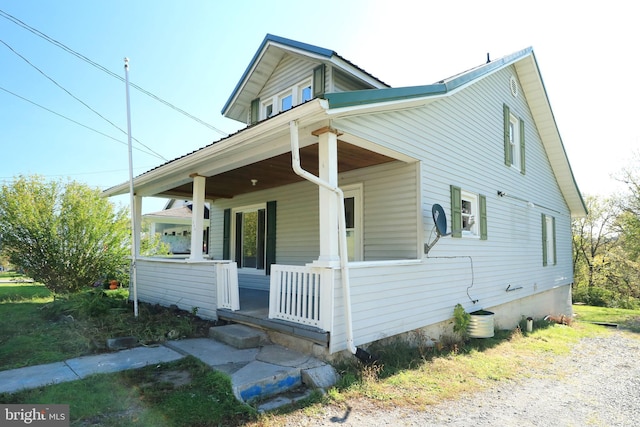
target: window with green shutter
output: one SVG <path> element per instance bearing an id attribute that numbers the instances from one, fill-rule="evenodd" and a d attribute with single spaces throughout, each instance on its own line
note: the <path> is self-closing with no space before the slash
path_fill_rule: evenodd
<path id="1" fill-rule="evenodd" d="M 555 217 L 549 216 L 541 213 L 542 243 L 542 250 L 543 266 L 553 265 L 557 265 L 556 244 L 556 236 Z"/>
<path id="2" fill-rule="evenodd" d="M 504 159 L 505 165 L 519 170 L 521 174 L 525 175 L 525 127 L 524 120 L 514 115 L 506 104 L 503 104 Z"/>
<path id="3" fill-rule="evenodd" d="M 451 231 L 452 237 L 472 237 L 487 240 L 488 236 L 486 196 L 469 192 L 464 190 L 456 186 L 450 185 L 451 205 Z"/>

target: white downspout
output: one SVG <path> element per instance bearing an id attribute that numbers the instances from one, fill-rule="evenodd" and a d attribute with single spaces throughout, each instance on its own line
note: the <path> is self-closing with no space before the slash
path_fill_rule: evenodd
<path id="1" fill-rule="evenodd" d="M 301 166 L 299 151 L 298 132 L 298 125 L 296 121 L 291 121 L 290 126 L 292 165 L 294 172 L 299 176 L 317 185 L 325 188 L 335 193 L 338 198 L 340 211 L 338 214 L 339 238 L 339 251 L 345 314 L 347 342 L 347 347 L 355 356 L 357 349 L 354 344 L 352 326 L 349 274 L 348 265 L 348 253 L 346 235 L 346 222 L 344 212 L 344 193 L 339 187 L 334 186 L 305 170 Z"/>

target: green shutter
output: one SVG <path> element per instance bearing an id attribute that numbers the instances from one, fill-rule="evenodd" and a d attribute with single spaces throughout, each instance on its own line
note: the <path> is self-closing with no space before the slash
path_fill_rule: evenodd
<path id="1" fill-rule="evenodd" d="M 520 153 L 520 170 L 522 175 L 526 174 L 525 173 L 525 130 L 524 121 L 520 117 L 519 121 Z"/>
<path id="2" fill-rule="evenodd" d="M 258 98 L 255 99 L 251 101 L 250 114 L 250 124 L 252 125 L 258 122 L 259 120 L 260 99 Z"/>
<path id="3" fill-rule="evenodd" d="M 553 265 L 556 265 L 557 263 L 556 241 L 556 226 L 555 217 L 552 217 L 552 228 L 553 248 Z"/>
<path id="4" fill-rule="evenodd" d="M 230 260 L 230 247 L 231 225 L 231 209 L 225 209 L 223 216 L 223 260 Z"/>
<path id="5" fill-rule="evenodd" d="M 276 263 L 276 201 L 269 201 L 266 205 L 266 275 L 270 274 L 271 265 Z"/>
<path id="6" fill-rule="evenodd" d="M 546 218 L 545 214 L 541 214 L 542 237 L 542 250 L 543 266 L 547 266 L 547 235 L 546 222 Z"/>
<path id="7" fill-rule="evenodd" d="M 504 161 L 506 166 L 511 166 L 512 162 L 510 144 L 510 112 L 509 107 L 505 104 L 503 104 L 503 128 L 504 136 L 503 134 L 504 140 Z"/>
<path id="8" fill-rule="evenodd" d="M 320 98 L 324 96 L 325 90 L 325 65 L 323 64 L 313 69 L 313 84 L 312 82 L 313 90 L 313 98 Z"/>
<path id="9" fill-rule="evenodd" d="M 236 212 L 235 217 L 235 259 L 238 268 L 243 268 L 243 259 L 243 212 Z"/>
<path id="10" fill-rule="evenodd" d="M 479 195 L 479 211 L 480 221 L 479 225 L 480 229 L 480 240 L 487 240 L 488 236 L 487 229 L 487 221 L 486 200 L 486 196 L 482 195 Z"/>
<path id="11" fill-rule="evenodd" d="M 452 237 L 462 237 L 462 210 L 461 191 L 460 187 L 457 187 L 452 185 L 450 186 L 451 198 L 451 229 Z"/>

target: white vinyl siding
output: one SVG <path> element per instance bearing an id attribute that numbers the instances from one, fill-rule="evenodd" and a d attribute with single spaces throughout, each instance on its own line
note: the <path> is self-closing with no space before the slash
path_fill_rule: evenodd
<path id="1" fill-rule="evenodd" d="M 363 223 L 364 261 L 370 261 L 400 259 L 414 259 L 420 256 L 417 252 L 418 242 L 418 221 L 416 209 L 417 186 L 416 165 L 393 162 L 377 166 L 353 171 L 340 175 L 340 185 L 346 185 L 363 182 Z"/>
<path id="2" fill-rule="evenodd" d="M 333 125 L 342 131 L 361 137 L 417 159 L 421 162 L 422 211 L 424 244 L 436 238 L 431 214 L 432 204 L 439 203 L 450 216 L 450 188 L 452 184 L 474 193 L 486 195 L 488 240 L 442 238 L 432 249 L 422 265 L 414 268 L 415 279 L 404 282 L 395 279 L 377 287 L 367 282 L 377 280 L 375 270 L 358 272 L 372 294 L 393 288 L 404 302 L 416 306 L 415 313 L 410 309 L 389 312 L 388 326 L 378 333 L 388 336 L 405 331 L 418 324 L 427 324 L 451 318 L 454 304 L 459 302 L 472 307 L 490 307 L 572 283 L 570 215 L 556 181 L 524 96 L 514 99 L 510 92 L 509 81 L 516 69 L 509 67 L 486 78 L 456 94 L 420 108 L 336 119 Z M 524 128 L 527 145 L 527 174 L 516 174 L 504 164 L 503 106 L 508 101 L 512 113 L 530 124 Z M 557 266 L 553 269 L 543 268 L 540 262 L 540 213 L 547 210 L 556 212 L 556 245 Z M 382 318 L 380 303 L 368 302 L 358 296 L 356 283 L 352 300 L 355 320 L 364 317 L 375 319 Z M 376 329 L 375 323 L 363 323 L 361 330 Z M 517 292 L 505 292 L 508 285 L 523 288 Z M 499 197 L 496 191 L 502 191 L 513 197 Z M 413 313 L 418 319 L 408 320 Z M 479 300 L 474 306 L 470 299 Z M 455 257 L 451 261 L 441 257 Z"/>
<path id="3" fill-rule="evenodd" d="M 357 80 L 343 72 L 334 68 L 332 73 L 333 77 L 333 88 L 332 92 L 338 92 L 358 90 L 370 89 L 371 87 L 358 80 Z"/>
<path id="4" fill-rule="evenodd" d="M 263 102 L 268 100 L 297 84 L 312 78 L 313 70 L 319 63 L 314 62 L 289 55 L 285 55 L 274 71 L 271 77 L 260 91 L 258 97 Z"/>
<path id="5" fill-rule="evenodd" d="M 399 259 L 415 259 L 418 255 L 418 222 L 416 209 L 417 181 L 415 165 L 398 162 L 392 162 L 386 164 L 352 171 L 339 175 L 340 185 L 363 184 L 363 261 Z M 276 264 L 301 265 L 314 261 L 319 256 L 319 244 L 318 187 L 308 182 L 304 182 L 239 196 L 229 200 L 219 200 L 213 203 L 211 209 L 211 253 L 215 259 L 222 259 L 222 246 L 223 212 L 225 208 L 261 203 L 267 200 L 277 200 L 277 217 Z"/>
<path id="6" fill-rule="evenodd" d="M 180 309 L 190 312 L 196 307 L 198 315 L 204 318 L 217 319 L 217 294 L 215 282 L 216 278 L 216 264 L 212 262 L 190 263 L 180 260 L 171 261 L 167 260 L 161 261 L 157 260 L 149 261 L 139 258 L 136 263 L 137 269 L 137 291 L 139 300 L 164 306 L 177 305 Z"/>

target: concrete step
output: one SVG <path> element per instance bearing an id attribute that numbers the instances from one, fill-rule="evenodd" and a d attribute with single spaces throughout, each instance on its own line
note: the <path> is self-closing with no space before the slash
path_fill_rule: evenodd
<path id="1" fill-rule="evenodd" d="M 217 326 L 209 328 L 209 337 L 236 348 L 241 349 L 255 348 L 270 343 L 269 339 L 266 333 L 260 330 L 239 324 L 231 324 L 223 326 Z"/>
<path id="2" fill-rule="evenodd" d="M 338 377 L 333 367 L 311 356 L 271 343 L 265 332 L 239 323 L 209 328 L 210 339 L 196 339 L 172 342 L 171 346 L 185 353 L 198 357 L 214 369 L 227 373 L 231 378 L 233 392 L 237 399 L 244 402 L 261 402 L 260 410 L 269 410 L 280 405 L 288 404 L 305 395 L 307 389 L 327 389 L 335 384 Z"/>

